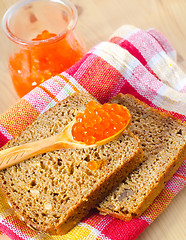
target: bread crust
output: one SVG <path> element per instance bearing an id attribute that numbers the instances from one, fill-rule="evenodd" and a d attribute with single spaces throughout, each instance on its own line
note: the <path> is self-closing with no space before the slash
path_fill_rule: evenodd
<path id="1" fill-rule="evenodd" d="M 101 214 L 108 214 L 113 217 L 115 217 L 122 220 L 129 221 L 133 218 L 137 218 L 138 217 L 151 205 L 154 200 L 160 193 L 163 189 L 166 184 L 171 178 L 181 165 L 183 161 L 186 156 L 186 136 L 185 138 L 185 142 L 180 148 L 178 153 L 174 155 L 173 159 L 172 159 L 170 164 L 164 169 L 164 171 L 158 179 L 159 180 L 154 183 L 153 187 L 149 188 L 149 190 L 147 194 L 143 197 L 143 201 L 139 204 L 137 204 L 137 207 L 133 208 L 132 212 L 125 210 L 124 211 L 111 209 L 105 206 L 107 206 L 106 201 L 107 200 L 103 201 L 103 204 L 98 205 L 97 209 L 99 210 Z M 155 113 L 161 116 L 162 117 L 170 118 L 172 119 L 185 129 L 186 125 L 186 123 L 176 118 L 168 113 L 163 113 L 158 110 L 151 107 L 137 99 L 133 96 L 129 94 L 124 95 L 120 93 L 110 101 L 111 103 L 115 102 L 119 104 L 123 104 L 123 97 L 131 99 L 133 101 L 137 102 L 143 108 L 149 109 L 150 111 Z M 110 205 L 112 200 L 108 200 Z M 128 176 L 130 177 L 133 173 L 131 172 L 132 173 Z M 132 124 L 130 130 L 132 131 Z M 115 190 L 113 194 L 116 194 Z M 136 132 L 134 133 L 138 136 Z M 112 194 L 109 195 L 112 196 Z M 132 115 L 132 110 L 131 113 Z M 183 138 L 184 140 L 184 135 Z"/>
<path id="2" fill-rule="evenodd" d="M 156 183 L 149 193 L 144 199 L 144 200 L 133 213 L 127 213 L 125 214 L 120 211 L 116 212 L 113 211 L 106 208 L 102 208 L 98 206 L 97 208 L 100 212 L 101 214 L 106 215 L 108 214 L 109 215 L 113 217 L 117 218 L 121 220 L 128 221 L 132 220 L 132 218 L 137 218 L 142 215 L 147 208 L 152 204 L 154 200 L 161 192 L 166 184 L 176 172 L 181 165 L 186 155 L 186 147 L 185 145 L 172 163 L 166 170 L 159 180 L 160 181 Z"/>

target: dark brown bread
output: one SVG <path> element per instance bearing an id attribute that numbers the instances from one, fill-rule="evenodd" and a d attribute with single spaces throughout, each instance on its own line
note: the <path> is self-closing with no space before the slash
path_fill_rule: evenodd
<path id="1" fill-rule="evenodd" d="M 64 234 L 74 226 L 94 207 L 108 194 L 111 189 L 119 184 L 123 178 L 123 176 L 127 176 L 133 169 L 139 165 L 142 160 L 142 151 L 139 143 L 139 139 L 127 130 L 120 138 L 102 146 L 94 148 L 75 150 L 60 150 L 36 156 L 26 161 L 6 169 L 0 172 L 0 182 L 4 191 L 7 196 L 9 201 L 19 217 L 21 217 L 34 228 L 45 231 L 52 234 Z M 72 95 L 42 115 L 37 120 L 18 136 L 11 140 L 4 148 L 6 148 L 48 137 L 61 131 L 69 122 L 75 118 L 77 112 L 81 111 L 85 104 L 92 99 L 89 95 L 83 93 Z M 100 167 L 95 171 L 91 171 L 87 165 L 90 160 L 98 162 Z"/>
<path id="2" fill-rule="evenodd" d="M 186 124 L 166 114 L 164 114 L 152 108 L 128 94 L 124 95 L 120 94 L 111 100 L 111 102 L 122 104 L 127 107 L 131 113 L 132 117 L 132 123 L 129 129 L 131 131 L 140 138 L 141 143 L 144 154 L 144 161 L 137 169 L 130 173 L 126 179 L 110 194 L 102 201 L 98 208 L 102 213 L 106 213 L 117 218 L 125 220 L 130 220 L 134 217 L 137 217 L 143 213 L 161 191 L 166 183 L 177 170 L 186 156 Z"/>

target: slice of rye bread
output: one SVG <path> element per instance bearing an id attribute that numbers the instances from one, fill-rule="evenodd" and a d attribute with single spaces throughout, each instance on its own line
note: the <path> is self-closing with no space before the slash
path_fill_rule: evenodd
<path id="1" fill-rule="evenodd" d="M 130 173 L 127 178 L 123 180 L 121 184 L 116 188 L 99 204 L 98 208 L 100 212 L 110 215 L 123 220 L 130 220 L 134 217 L 140 216 L 148 207 L 161 191 L 167 182 L 179 167 L 186 156 L 186 124 L 174 118 L 170 115 L 162 113 L 150 107 L 129 94 L 124 95 L 120 94 L 111 100 L 112 103 L 116 103 L 127 106 L 132 116 L 132 123 L 129 129 L 131 131 L 140 139 L 144 155 L 144 162 L 139 165 L 136 170 Z"/>
<path id="2" fill-rule="evenodd" d="M 121 182 L 124 176 L 126 176 L 142 162 L 142 152 L 139 139 L 138 137 L 126 130 L 122 136 L 115 140 L 107 144 L 98 147 L 83 149 L 78 149 L 58 150 L 37 156 L 1 171 L 0 172 L 0 183 L 10 203 L 19 217 L 24 219 L 30 225 L 36 229 L 53 234 L 65 234 L 74 226 L 94 207 L 108 194 L 110 190 Z M 89 95 L 84 93 L 78 93 L 70 96 L 58 104 L 42 115 L 32 124 L 18 136 L 8 142 L 3 149 L 44 138 L 59 133 L 70 121 L 74 119 L 77 113 L 83 109 L 85 104 L 93 98 Z M 87 167 L 88 162 L 92 160 L 98 162 L 99 167 L 96 171 L 92 171 Z"/>

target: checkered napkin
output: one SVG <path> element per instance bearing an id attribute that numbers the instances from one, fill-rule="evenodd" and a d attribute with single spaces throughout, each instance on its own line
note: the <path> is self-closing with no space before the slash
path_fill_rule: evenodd
<path id="1" fill-rule="evenodd" d="M 10 139 L 21 132 L 28 125 L 41 114 L 72 93 L 82 91 L 87 91 L 102 103 L 106 102 L 112 97 L 119 93 L 129 93 L 153 107 L 162 111 L 167 112 L 186 122 L 186 76 L 176 63 L 176 53 L 169 43 L 160 33 L 153 29 L 145 31 L 131 26 L 123 26 L 111 36 L 109 41 L 100 43 L 89 51 L 81 60 L 65 72 L 46 81 L 26 95 L 11 108 L 0 117 L 0 146 L 4 145 Z M 44 233 L 39 233 L 25 225 L 26 224 L 18 219 L 8 205 L 2 192 L 0 190 L 0 230 L 13 239 L 45 239 L 68 240 L 78 239 L 105 240 L 131 240 L 136 238 L 167 206 L 174 197 L 186 185 L 186 159 L 173 177 L 166 185 L 160 194 L 142 216 L 129 222 L 122 221 L 109 216 L 101 216 L 96 210 L 92 210 L 88 217 L 81 222 L 72 230 L 67 234 L 63 236 L 50 236 Z"/>

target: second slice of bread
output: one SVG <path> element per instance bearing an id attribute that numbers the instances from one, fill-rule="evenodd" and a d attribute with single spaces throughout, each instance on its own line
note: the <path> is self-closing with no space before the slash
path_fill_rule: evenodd
<path id="1" fill-rule="evenodd" d="M 139 165 L 142 160 L 142 152 L 139 139 L 130 132 L 126 131 L 121 137 L 107 144 L 98 147 L 83 149 L 64 149 L 36 156 L 28 160 L 15 165 L 4 170 L 0 171 L 0 182 L 9 202 L 15 210 L 18 216 L 21 217 L 34 228 L 53 234 L 64 234 L 74 226 L 88 213 L 90 209 L 96 206 L 109 192 L 116 185 L 135 168 Z M 75 118 L 77 112 L 81 111 L 85 104 L 93 98 L 89 94 L 79 93 L 70 96 L 45 113 L 18 136 L 11 140 L 3 149 L 10 147 L 48 137 L 58 133 L 71 121 Z M 91 171 L 88 167 L 88 161 L 96 161 L 100 167 L 95 171 Z"/>
<path id="2" fill-rule="evenodd" d="M 128 108 L 132 116 L 132 123 L 129 129 L 140 138 L 141 143 L 144 154 L 144 162 L 139 165 L 137 169 L 130 173 L 128 177 L 110 194 L 101 203 L 97 208 L 103 213 L 105 213 L 123 220 L 130 220 L 134 217 L 137 217 L 143 213 L 153 201 L 157 195 L 161 192 L 166 183 L 177 170 L 186 156 L 186 124 L 174 118 L 170 115 L 164 114 L 148 106 L 131 95 L 128 94 L 124 95 L 120 94 L 111 100 L 112 103 L 122 104 Z"/>

